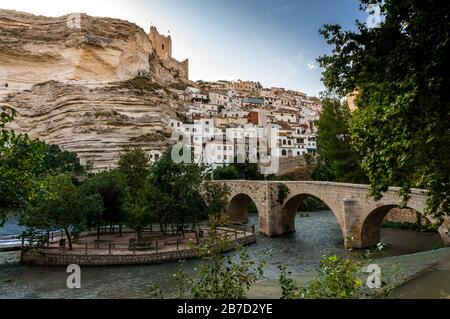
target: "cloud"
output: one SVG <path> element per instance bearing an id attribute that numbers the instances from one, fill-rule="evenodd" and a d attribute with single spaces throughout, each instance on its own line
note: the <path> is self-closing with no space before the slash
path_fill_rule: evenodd
<path id="1" fill-rule="evenodd" d="M 319 68 L 317 66 L 316 63 L 312 62 L 307 64 L 307 69 L 310 70 L 315 70 Z"/>

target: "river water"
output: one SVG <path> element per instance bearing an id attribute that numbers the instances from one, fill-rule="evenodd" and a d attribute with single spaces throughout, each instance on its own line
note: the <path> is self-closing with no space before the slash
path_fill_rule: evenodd
<path id="1" fill-rule="evenodd" d="M 82 289 L 67 289 L 66 284 L 67 275 L 64 268 L 60 267 L 52 268 L 23 266 L 19 265 L 0 265 L 0 298 L 148 298 L 151 284 L 158 283 L 165 292 L 171 291 L 176 286 L 172 276 L 178 269 L 178 263 L 171 263 L 162 265 L 135 266 L 125 267 L 104 267 L 100 268 L 88 267 L 82 268 Z M 343 248 L 343 238 L 338 224 L 333 214 L 328 211 L 310 213 L 310 217 L 303 217 L 297 216 L 296 221 L 297 232 L 291 235 L 277 238 L 268 238 L 258 234 L 256 244 L 249 246 L 248 250 L 251 257 L 256 258 L 271 249 L 272 256 L 267 265 L 265 275 L 266 279 L 272 279 L 277 278 L 277 266 L 281 264 L 287 265 L 294 274 L 308 273 L 317 269 L 321 256 L 330 254 L 345 255 L 350 253 Z M 439 235 L 434 234 L 388 229 L 382 229 L 382 239 L 388 246 L 383 256 L 388 256 L 434 249 L 441 245 Z M 195 274 L 195 267 L 199 264 L 199 260 L 188 260 L 185 265 L 185 270 L 188 276 Z M 257 225 L 257 216 L 251 216 L 249 223 Z M 236 255 L 236 251 L 230 254 Z"/>

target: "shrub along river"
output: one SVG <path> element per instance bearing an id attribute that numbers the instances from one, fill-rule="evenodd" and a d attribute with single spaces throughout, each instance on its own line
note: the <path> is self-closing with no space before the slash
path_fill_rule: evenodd
<path id="1" fill-rule="evenodd" d="M 65 268 L 36 267 L 22 266 L 18 264 L 8 264 L 0 266 L 0 298 L 148 298 L 150 293 L 150 286 L 155 283 L 160 284 L 161 288 L 167 292 L 172 290 L 175 286 L 173 275 L 178 269 L 178 263 L 159 265 L 92 268 L 88 267 L 82 268 L 81 282 L 83 288 L 70 290 L 66 286 L 67 273 Z M 309 217 L 297 216 L 296 221 L 297 232 L 288 236 L 273 238 L 258 235 L 256 244 L 249 246 L 248 250 L 251 257 L 255 259 L 268 250 L 272 250 L 272 256 L 267 265 L 264 278 L 251 293 L 251 297 L 262 297 L 267 296 L 268 285 L 275 286 L 278 273 L 277 267 L 282 264 L 286 265 L 295 275 L 311 275 L 318 268 L 321 256 L 335 254 L 345 256 L 350 254 L 343 246 L 343 237 L 336 219 L 332 213 L 327 211 L 309 213 Z M 438 234 L 430 233 L 419 233 L 405 230 L 387 229 L 382 229 L 382 241 L 388 245 L 380 257 L 396 256 L 430 250 L 441 247 L 442 243 Z M 187 275 L 193 275 L 199 260 L 188 260 L 184 267 Z M 1 229 L 0 235 L 10 235 L 15 223 L 9 223 L 7 230 Z M 250 216 L 249 223 L 257 225 L 257 215 Z M 16 253 L 0 253 L 0 264 L 3 254 L 18 254 Z M 235 251 L 229 254 L 237 255 Z"/>

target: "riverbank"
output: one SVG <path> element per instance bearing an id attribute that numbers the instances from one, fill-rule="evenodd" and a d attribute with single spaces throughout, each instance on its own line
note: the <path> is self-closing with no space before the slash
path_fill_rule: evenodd
<path id="1" fill-rule="evenodd" d="M 20 262 L 21 252 L 19 251 L 2 251 L 4 252 L 0 252 L 0 265 L 3 265 L 16 264 Z"/>
<path id="2" fill-rule="evenodd" d="M 374 291 L 367 289 L 363 289 L 363 298 L 378 298 L 383 297 L 396 299 L 399 298 L 410 298 L 415 296 L 418 298 L 423 298 L 428 295 L 431 298 L 450 297 L 450 291 L 440 291 L 439 287 L 417 285 L 415 282 L 422 282 L 427 276 L 434 279 L 434 275 L 429 275 L 436 272 L 436 276 L 438 276 L 440 281 L 445 280 L 450 281 L 450 254 L 450 248 L 442 248 L 436 250 L 417 253 L 408 255 L 380 258 L 372 260 L 367 264 L 375 264 L 379 265 L 382 271 L 382 282 L 386 284 L 382 289 Z M 278 281 L 273 279 L 258 282 L 250 289 L 249 298 L 264 299 L 278 299 L 282 296 Z M 318 274 L 314 271 L 297 274 L 292 276 L 296 283 L 305 288 L 311 280 Z M 412 287 L 416 288 L 418 286 L 422 287 L 417 294 L 406 288 Z M 440 277 L 443 273 L 448 274 L 449 277 L 445 278 Z"/>

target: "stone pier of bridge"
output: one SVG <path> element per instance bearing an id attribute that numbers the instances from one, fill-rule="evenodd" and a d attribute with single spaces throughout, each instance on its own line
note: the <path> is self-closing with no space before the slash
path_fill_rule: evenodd
<path id="1" fill-rule="evenodd" d="M 402 201 L 399 188 L 390 188 L 379 201 L 375 201 L 369 194 L 369 185 L 364 185 L 307 181 L 280 182 L 272 181 L 216 181 L 227 185 L 230 189 L 229 204 L 227 209 L 230 222 L 245 223 L 248 219 L 248 206 L 252 201 L 257 206 L 259 217 L 259 228 L 261 233 L 269 237 L 284 235 L 295 231 L 295 216 L 304 199 L 313 196 L 323 201 L 330 209 L 339 223 L 346 246 L 361 248 L 374 246 L 380 242 L 380 230 L 383 219 L 392 208 L 399 207 Z M 412 209 L 424 215 L 427 195 L 425 190 L 413 189 L 407 207 Z M 450 245 L 450 219 L 445 217 L 439 230 L 442 240 L 446 245 Z M 424 216 L 432 222 L 437 222 L 432 217 Z M 287 195 L 282 197 L 283 189 L 287 191 Z"/>

